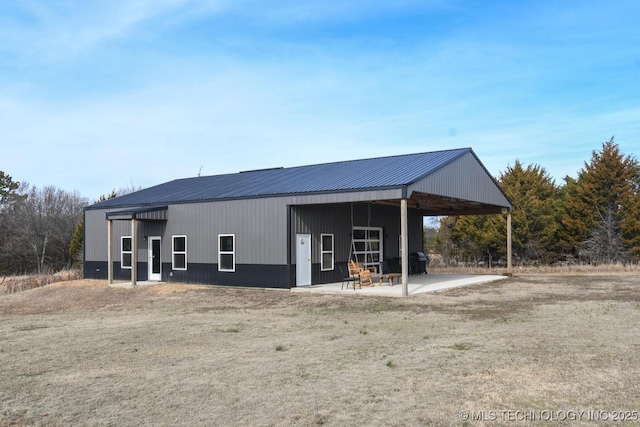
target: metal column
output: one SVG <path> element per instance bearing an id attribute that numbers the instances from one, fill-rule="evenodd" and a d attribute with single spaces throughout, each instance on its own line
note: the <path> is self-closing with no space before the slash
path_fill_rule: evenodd
<path id="1" fill-rule="evenodd" d="M 131 277 L 132 287 L 137 285 L 137 228 L 137 222 L 135 218 L 132 218 L 131 223 L 131 246 L 132 254 Z"/>
<path id="2" fill-rule="evenodd" d="M 401 199 L 401 236 L 402 258 L 401 262 L 402 266 L 402 296 L 407 298 L 408 294 L 408 232 L 407 209 L 407 199 Z"/>
<path id="3" fill-rule="evenodd" d="M 113 245 L 112 241 L 113 233 L 113 221 L 108 219 L 108 238 L 107 236 L 108 244 L 108 255 L 107 253 L 108 264 L 107 268 L 108 272 L 108 285 L 113 284 Z"/>
<path id="4" fill-rule="evenodd" d="M 507 214 L 507 268 L 507 272 L 510 276 L 512 273 L 512 223 L 511 210 Z"/>

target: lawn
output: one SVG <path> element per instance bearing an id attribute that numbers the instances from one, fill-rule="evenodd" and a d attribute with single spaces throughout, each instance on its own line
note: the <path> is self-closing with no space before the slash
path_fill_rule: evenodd
<path id="1" fill-rule="evenodd" d="M 134 289 L 108 288 L 103 281 L 71 281 L 0 297 L 0 425 L 172 426 L 177 425 L 348 426 L 546 425 L 632 425 L 640 419 L 640 278 L 630 274 L 584 275 L 529 275 L 515 276 L 499 282 L 400 299 L 342 295 L 322 295 L 281 291 L 181 285 L 159 285 Z"/>

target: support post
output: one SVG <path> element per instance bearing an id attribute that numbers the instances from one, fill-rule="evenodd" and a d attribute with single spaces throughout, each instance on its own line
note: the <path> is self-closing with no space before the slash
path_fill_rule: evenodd
<path id="1" fill-rule="evenodd" d="M 407 298 L 408 294 L 408 232 L 407 209 L 407 199 L 401 199 L 401 239 L 402 257 L 401 261 L 402 267 L 402 296 Z"/>
<path id="2" fill-rule="evenodd" d="M 113 244 L 112 240 L 113 236 L 113 220 L 108 220 L 108 236 L 107 238 L 108 242 L 108 246 L 107 251 L 108 249 L 107 259 L 108 264 L 107 268 L 108 274 L 108 285 L 113 285 Z"/>
<path id="3" fill-rule="evenodd" d="M 511 210 L 507 214 L 507 270 L 507 274 L 512 276 L 512 227 L 511 222 L 512 224 Z"/>
<path id="4" fill-rule="evenodd" d="M 132 218 L 131 223 L 131 241 L 132 259 L 131 278 L 132 286 L 137 286 L 137 237 L 136 233 L 137 229 L 137 222 L 135 218 Z"/>

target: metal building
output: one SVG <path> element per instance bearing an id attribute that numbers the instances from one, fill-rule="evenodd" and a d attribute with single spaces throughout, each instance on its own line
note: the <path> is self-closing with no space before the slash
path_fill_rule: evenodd
<path id="1" fill-rule="evenodd" d="M 422 250 L 423 216 L 506 213 L 510 221 L 511 203 L 470 147 L 459 149 L 287 168 L 279 168 L 176 180 L 92 205 L 85 209 L 84 273 L 86 278 L 141 281 L 149 280 L 284 288 L 341 281 L 343 275 L 340 266 L 345 266 L 351 256 L 382 270 L 384 261 L 399 260 L 406 285 L 407 254 Z"/>

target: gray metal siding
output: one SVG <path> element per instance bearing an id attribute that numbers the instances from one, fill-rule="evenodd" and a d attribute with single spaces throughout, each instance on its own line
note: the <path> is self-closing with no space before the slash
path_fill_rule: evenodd
<path id="1" fill-rule="evenodd" d="M 408 187 L 408 194 L 414 191 L 471 201 L 503 207 L 510 207 L 510 203 L 500 190 L 497 184 L 477 160 L 473 153 L 469 152 L 455 160 L 445 167 L 418 181 Z"/>
<path id="2" fill-rule="evenodd" d="M 107 244 L 108 224 L 105 215 L 108 210 L 85 210 L 85 261 L 107 261 Z M 131 236 L 131 225 L 130 221 L 113 221 L 113 250 L 114 260 L 120 261 L 121 241 L 121 236 Z M 138 242 L 138 248 L 141 249 L 142 238 Z M 138 236 L 142 236 L 139 231 Z"/>
<path id="3" fill-rule="evenodd" d="M 84 247 L 85 261 L 106 261 L 107 257 L 107 222 L 105 219 L 105 213 L 101 210 L 85 210 L 85 222 L 84 226 L 85 240 Z"/>
<path id="4" fill-rule="evenodd" d="M 277 199 L 262 199 L 171 205 L 169 208 L 166 234 L 168 238 L 167 249 L 170 262 L 171 248 L 171 235 L 187 235 L 187 252 L 188 262 L 201 263 L 218 263 L 218 234 L 235 234 L 236 264 L 286 264 L 286 205 Z"/>
<path id="5" fill-rule="evenodd" d="M 334 256 L 335 262 L 348 262 L 351 250 L 352 229 L 351 214 L 351 204 L 340 204 L 336 205 L 308 206 L 297 206 L 292 208 L 292 226 L 291 247 L 295 249 L 295 235 L 299 233 L 307 233 L 312 235 L 312 264 L 320 263 L 321 255 L 320 239 L 322 234 L 334 234 Z M 399 257 L 400 213 L 400 208 L 386 205 L 362 203 L 353 203 L 353 227 L 382 227 L 384 232 L 383 241 L 384 259 Z M 409 252 L 422 251 L 422 214 L 420 210 L 409 209 L 408 216 Z M 292 257 L 295 261 L 295 252 Z"/>
<path id="6" fill-rule="evenodd" d="M 170 263 L 172 256 L 172 235 L 187 235 L 187 256 L 188 262 L 209 264 L 218 262 L 218 234 L 235 234 L 236 264 L 287 264 L 286 251 L 286 206 L 281 199 L 263 199 L 170 205 L 168 213 L 168 221 L 138 221 L 138 260 L 146 262 L 147 256 L 147 242 L 144 236 L 161 236 L 161 261 Z M 105 216 L 106 210 L 86 210 L 85 233 L 86 239 L 85 256 L 86 261 L 103 261 L 107 259 L 107 222 Z M 113 235 L 114 261 L 120 261 L 120 237 L 131 235 L 131 220 L 113 221 Z"/>
<path id="7" fill-rule="evenodd" d="M 167 210 L 165 209 L 157 209 L 159 210 L 155 210 L 148 212 L 137 213 L 136 218 L 143 220 L 155 220 L 162 221 L 167 220 Z"/>
<path id="8" fill-rule="evenodd" d="M 321 234 L 334 234 L 334 257 L 336 262 L 347 260 L 349 255 L 349 248 L 351 228 L 350 225 L 350 208 L 348 204 L 343 205 L 301 206 L 292 207 L 292 227 L 291 244 L 295 251 L 295 235 L 300 233 L 303 234 L 307 233 L 312 235 L 312 263 L 320 263 L 321 244 L 320 242 Z M 292 259 L 295 261 L 295 252 L 294 253 Z"/>

